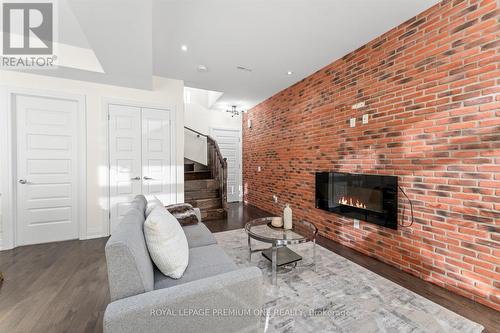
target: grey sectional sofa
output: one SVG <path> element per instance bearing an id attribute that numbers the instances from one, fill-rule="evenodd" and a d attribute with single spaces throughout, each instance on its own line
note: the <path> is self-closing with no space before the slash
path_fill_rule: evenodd
<path id="1" fill-rule="evenodd" d="M 105 333 L 140 332 L 259 332 L 259 318 L 254 311 L 262 307 L 262 274 L 259 268 L 238 268 L 235 264 L 216 243 L 215 239 L 209 230 L 201 221 L 197 224 L 183 227 L 189 246 L 189 264 L 182 278 L 176 280 L 165 276 L 156 268 L 149 255 L 143 232 L 143 225 L 145 218 L 146 199 L 142 195 L 135 198 L 130 209 L 108 241 L 105 248 L 111 301 L 104 314 L 103 327 Z"/>

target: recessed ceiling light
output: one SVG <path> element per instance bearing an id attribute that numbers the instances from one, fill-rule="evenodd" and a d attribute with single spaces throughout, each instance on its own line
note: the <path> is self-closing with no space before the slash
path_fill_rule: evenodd
<path id="1" fill-rule="evenodd" d="M 291 71 L 289 71 L 288 70 L 287 75 L 291 75 L 294 73 Z"/>
<path id="2" fill-rule="evenodd" d="M 186 52 L 188 49 L 189 48 L 185 45 L 182 45 L 181 48 L 182 51 Z"/>
<path id="3" fill-rule="evenodd" d="M 199 72 L 204 72 L 208 71 L 208 68 L 204 65 L 199 65 L 197 69 L 198 69 Z"/>

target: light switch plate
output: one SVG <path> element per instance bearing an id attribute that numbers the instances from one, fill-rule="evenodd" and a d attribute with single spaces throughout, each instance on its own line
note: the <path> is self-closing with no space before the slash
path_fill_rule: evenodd
<path id="1" fill-rule="evenodd" d="M 360 227 L 360 221 L 358 219 L 354 219 L 354 224 L 353 222 L 354 228 L 359 229 Z"/>
<path id="2" fill-rule="evenodd" d="M 277 203 L 278 201 L 278 197 L 275 195 L 273 195 L 273 199 L 274 203 Z"/>
<path id="3" fill-rule="evenodd" d="M 350 121 L 350 127 L 355 127 L 356 125 L 356 118 L 351 118 Z"/>
<path id="4" fill-rule="evenodd" d="M 258 166 L 257 171 L 260 172 L 261 172 L 261 168 L 262 167 Z"/>
<path id="5" fill-rule="evenodd" d="M 368 124 L 369 120 L 369 114 L 364 114 L 362 118 L 362 123 L 364 124 Z"/>

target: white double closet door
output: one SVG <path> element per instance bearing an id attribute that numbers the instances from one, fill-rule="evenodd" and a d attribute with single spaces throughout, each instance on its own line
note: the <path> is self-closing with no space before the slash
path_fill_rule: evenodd
<path id="1" fill-rule="evenodd" d="M 112 232 L 130 207 L 130 203 L 137 194 L 144 194 L 148 199 L 154 196 L 158 197 L 165 204 L 175 203 L 176 198 L 175 193 L 176 176 L 175 178 L 174 130 L 171 111 L 168 110 L 109 104 L 109 138 L 110 220 L 110 232 Z"/>

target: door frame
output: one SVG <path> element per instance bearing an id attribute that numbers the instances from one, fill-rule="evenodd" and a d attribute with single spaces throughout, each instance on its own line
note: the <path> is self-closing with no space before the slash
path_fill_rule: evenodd
<path id="1" fill-rule="evenodd" d="M 17 148 L 15 136 L 16 134 L 16 126 L 14 114 L 14 98 L 19 95 L 68 100 L 77 102 L 78 114 L 77 113 L 78 125 L 78 141 L 77 152 L 80 163 L 78 173 L 78 186 L 79 190 L 78 205 L 78 235 L 79 239 L 87 239 L 87 222 L 86 218 L 87 210 L 87 154 L 86 147 L 87 143 L 86 128 L 86 96 L 83 95 L 27 88 L 23 88 L 4 86 L 0 86 L 0 141 L 5 142 L 5 145 L 0 145 L 0 170 L 2 170 L 0 177 L 1 209 L 1 217 L 2 231 L 0 241 L 0 250 L 12 249 L 16 247 L 18 243 L 17 226 L 17 161 L 16 156 Z"/>
<path id="2" fill-rule="evenodd" d="M 242 188 L 240 189 L 239 187 L 239 200 L 234 202 L 242 202 L 243 200 L 243 178 L 242 174 L 243 170 L 242 151 L 242 128 L 238 128 L 222 127 L 217 126 L 215 127 L 209 127 L 210 135 L 211 137 L 215 139 L 214 131 L 218 130 L 227 131 L 235 131 L 239 132 L 238 143 L 238 160 L 240 167 L 240 169 L 238 175 L 238 186 Z"/>
<path id="3" fill-rule="evenodd" d="M 172 140 L 171 144 L 173 164 L 174 169 L 172 173 L 176 182 L 174 189 L 174 198 L 175 202 L 178 202 L 178 194 L 177 183 L 179 180 L 179 171 L 177 165 L 177 152 L 176 147 L 177 139 L 176 116 L 176 109 L 174 106 L 160 103 L 150 103 L 138 100 L 131 100 L 109 97 L 104 97 L 101 104 L 103 111 L 101 115 L 104 126 L 102 134 L 105 139 L 105 158 L 104 160 L 106 169 L 99 173 L 100 183 L 103 185 L 101 194 L 102 202 L 101 206 L 103 215 L 101 216 L 105 226 L 104 232 L 106 237 L 110 235 L 111 224 L 110 213 L 111 215 L 110 204 L 110 180 L 109 173 L 110 169 L 109 136 L 109 106 L 110 104 L 141 108 L 147 108 L 168 111 L 171 113 L 171 124 L 172 130 L 171 132 Z"/>

